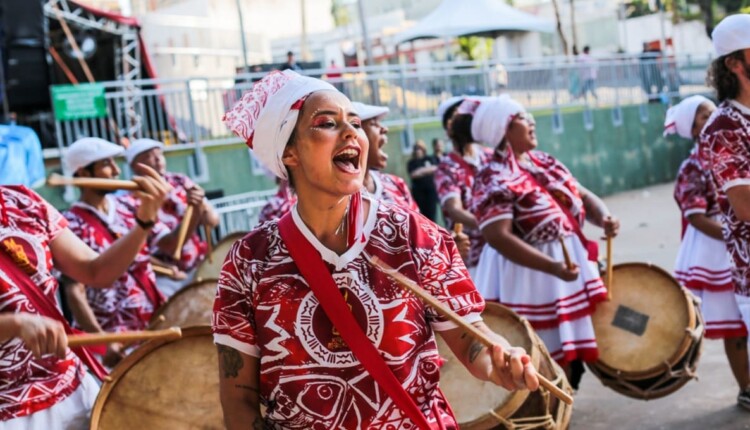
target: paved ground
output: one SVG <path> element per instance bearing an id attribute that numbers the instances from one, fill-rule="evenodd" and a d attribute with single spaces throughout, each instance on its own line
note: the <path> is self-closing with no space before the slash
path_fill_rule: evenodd
<path id="1" fill-rule="evenodd" d="M 699 366 L 699 380 L 690 382 L 678 391 L 664 398 L 647 402 L 628 398 L 604 387 L 596 377 L 587 371 L 576 397 L 571 428 L 587 430 L 612 429 L 634 429 L 729 430 L 750 429 L 750 412 L 744 412 L 736 406 L 737 388 L 725 358 L 721 341 L 705 341 L 703 354 Z M 612 212 L 620 218 L 622 226 L 620 235 L 613 244 L 613 262 L 620 263 L 635 261 L 655 264 L 671 272 L 679 243 L 680 222 L 679 213 L 672 197 L 673 184 L 665 184 L 637 191 L 619 194 L 605 199 Z M 588 236 L 593 239 L 595 230 L 587 230 Z"/>

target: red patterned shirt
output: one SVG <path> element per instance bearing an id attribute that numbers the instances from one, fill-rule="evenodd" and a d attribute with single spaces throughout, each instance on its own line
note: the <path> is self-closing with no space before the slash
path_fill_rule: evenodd
<path id="1" fill-rule="evenodd" d="M 685 218 L 693 214 L 706 214 L 708 217 L 720 214 L 715 187 L 710 177 L 710 173 L 705 170 L 702 166 L 698 156 L 699 153 L 697 147 L 691 151 L 690 155 L 681 165 L 677 175 L 674 194 L 674 197 L 682 213 Z"/>
<path id="2" fill-rule="evenodd" d="M 492 160 L 477 175 L 471 208 L 481 228 L 493 222 L 503 219 L 512 219 L 514 232 L 526 242 L 532 244 L 546 243 L 571 234 L 575 231 L 555 200 L 562 202 L 576 218 L 581 227 L 586 216 L 575 178 L 565 166 L 549 154 L 539 151 L 530 151 L 528 154 L 531 161 L 522 171 L 514 157 L 508 150 L 496 149 Z M 524 170 L 535 177 L 536 182 L 529 179 Z M 544 187 L 548 192 L 540 188 Z"/>
<path id="3" fill-rule="evenodd" d="M 721 103 L 710 119 L 700 136 L 700 161 L 709 169 L 718 192 L 718 203 L 722 214 L 723 226 L 723 235 L 734 264 L 735 293 L 750 297 L 750 223 L 741 221 L 730 204 L 725 191 L 735 186 L 750 185 L 750 109 L 732 100 L 728 100 Z"/>
<path id="4" fill-rule="evenodd" d="M 259 216 L 259 223 L 261 223 L 272 220 L 276 220 L 291 210 L 292 206 L 296 203 L 297 199 L 296 195 L 290 188 L 287 181 L 282 181 L 279 186 L 277 193 L 269 199 L 265 206 L 262 209 Z"/>
<path id="5" fill-rule="evenodd" d="M 441 206 L 451 198 L 456 197 L 460 199 L 464 208 L 470 210 L 472 199 L 472 192 L 476 175 L 483 166 L 487 164 L 492 157 L 492 150 L 477 144 L 474 148 L 478 153 L 478 158 L 471 163 L 453 151 L 441 159 L 434 177 L 436 187 Z M 464 233 L 470 238 L 470 250 L 469 259 L 465 264 L 469 267 L 475 267 L 478 263 L 481 252 L 485 242 L 479 229 L 464 228 Z M 453 221 L 444 213 L 449 229 L 453 228 Z"/>
<path id="6" fill-rule="evenodd" d="M 46 409 L 62 401 L 78 387 L 86 371 L 78 357 L 68 349 L 63 361 L 49 355 L 37 360 L 19 338 L 13 338 L 0 343 L 0 422 L 29 415 L 35 412 Z M 37 194 L 23 186 L 0 186 L 0 195 L 4 208 L 4 216 L 0 217 L 0 242 L 14 244 L 22 247 L 28 260 L 36 271 L 32 278 L 34 282 L 52 302 L 57 303 L 56 294 L 58 283 L 51 273 L 53 263 L 49 245 L 67 226 L 66 220 Z M 10 282 L 9 276 L 0 266 L 0 313 L 37 313 L 21 290 Z"/>
<path id="7" fill-rule="evenodd" d="M 261 399 L 267 410 L 267 418 L 276 427 L 288 429 L 413 429 L 414 425 L 392 402 L 333 330 L 332 325 L 294 263 L 279 235 L 277 221 L 261 225 L 233 246 L 223 266 L 214 307 L 213 328 L 215 342 L 261 358 Z M 457 427 L 438 385 L 440 361 L 433 332 L 455 327 L 370 264 L 365 255 L 377 256 L 409 277 L 470 322 L 479 321 L 484 304 L 468 275 L 449 233 L 417 213 L 370 199 L 371 204 L 364 228 L 365 242 L 358 242 L 341 256 L 322 246 L 293 210 L 294 223 L 320 253 L 356 318 L 396 376 L 433 424 L 437 409 L 448 430 Z"/>
<path id="8" fill-rule="evenodd" d="M 386 203 L 394 204 L 413 211 L 419 212 L 419 209 L 409 190 L 408 186 L 402 178 L 391 174 L 374 171 L 370 171 L 369 173 L 373 179 L 375 190 L 372 194 L 374 198 L 378 199 Z"/>
<path id="9" fill-rule="evenodd" d="M 145 329 L 155 309 L 139 282 L 148 282 L 155 286 L 156 280 L 150 261 L 149 245 L 145 244 L 126 272 L 109 288 L 86 288 L 86 296 L 99 324 L 104 331 L 111 332 Z M 97 253 L 101 253 L 111 246 L 116 239 L 126 234 L 136 225 L 132 203 L 128 198 L 118 198 L 108 195 L 108 212 L 104 214 L 88 204 L 79 201 L 73 204 L 70 210 L 63 213 L 68 222 L 70 230 Z M 158 221 L 152 229 L 150 240 L 156 242 L 170 231 Z M 99 222 L 89 222 L 93 217 Z"/>
<path id="10" fill-rule="evenodd" d="M 187 207 L 187 191 L 196 185 L 188 176 L 182 174 L 167 172 L 164 176 L 165 181 L 172 185 L 173 189 L 168 196 L 161 209 L 158 215 L 158 220 L 170 230 L 177 229 L 182 220 Z M 152 252 L 161 260 L 171 264 L 176 264 L 182 271 L 189 271 L 193 269 L 205 258 L 207 251 L 207 243 L 201 239 L 196 231 L 190 237 L 186 238 L 182 250 L 181 257 L 179 262 L 175 262 L 171 255 L 167 255 L 160 252 L 155 248 L 152 248 Z"/>

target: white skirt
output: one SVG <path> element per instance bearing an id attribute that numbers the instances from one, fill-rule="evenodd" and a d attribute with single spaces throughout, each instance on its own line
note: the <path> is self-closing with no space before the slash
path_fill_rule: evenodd
<path id="1" fill-rule="evenodd" d="M 747 329 L 743 322 L 735 296 L 731 270 L 731 261 L 724 242 L 713 238 L 695 229 L 692 225 L 688 225 L 678 253 L 675 265 L 675 279 L 701 300 L 701 312 L 704 318 L 706 327 L 705 337 L 715 339 L 747 336 Z"/>
<path id="2" fill-rule="evenodd" d="M 93 376 L 87 373 L 78 388 L 65 399 L 49 408 L 38 411 L 30 415 L 1 422 L 0 427 L 4 430 L 29 430 L 33 429 L 56 430 L 85 430 L 89 428 L 91 412 L 99 391 L 99 386 Z"/>
<path id="3" fill-rule="evenodd" d="M 593 327 L 590 316 L 594 311 L 596 303 L 606 300 L 607 293 L 595 263 L 588 260 L 588 253 L 576 235 L 565 237 L 565 243 L 573 262 L 580 267 L 580 275 L 575 281 L 567 282 L 552 275 L 517 264 L 507 259 L 488 244 L 484 247 L 477 267 L 476 280 L 477 289 L 486 300 L 498 301 L 529 321 L 542 339 L 555 360 L 563 362 L 579 359 L 595 361 L 598 355 Z M 558 261 L 564 261 L 562 247 L 558 241 L 531 246 Z"/>

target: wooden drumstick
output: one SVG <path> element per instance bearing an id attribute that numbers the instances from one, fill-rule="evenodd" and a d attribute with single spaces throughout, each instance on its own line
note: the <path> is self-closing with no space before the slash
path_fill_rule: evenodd
<path id="1" fill-rule="evenodd" d="M 606 257 L 607 261 L 606 266 L 606 282 L 608 294 L 608 300 L 612 300 L 613 276 L 612 249 L 612 237 L 608 235 L 606 243 Z"/>
<path id="2" fill-rule="evenodd" d="M 477 340 L 491 349 L 496 343 L 491 338 L 474 326 L 466 321 L 452 310 L 441 303 L 413 281 L 389 266 L 376 256 L 373 256 L 369 258 L 373 265 L 396 281 L 404 288 L 410 291 L 416 295 L 424 302 L 435 309 L 435 310 L 461 327 Z M 541 374 L 537 373 L 540 384 L 556 397 L 567 404 L 572 405 L 574 400 L 570 395 L 555 385 Z M 509 360 L 510 354 L 505 350 L 505 358 Z"/>
<path id="3" fill-rule="evenodd" d="M 192 205 L 188 205 L 183 217 L 182 221 L 179 227 L 177 246 L 173 254 L 173 258 L 178 261 L 180 260 L 183 246 L 187 237 L 188 228 L 192 218 L 194 209 Z"/>
<path id="4" fill-rule="evenodd" d="M 566 266 L 567 266 L 568 270 L 573 270 L 575 266 L 573 264 L 569 253 L 564 241 L 564 237 L 560 237 L 559 240 L 562 247 L 562 249 Z"/>
<path id="5" fill-rule="evenodd" d="M 172 327 L 168 329 L 153 331 L 129 331 L 114 333 L 97 333 L 68 335 L 68 346 L 72 348 L 75 347 L 106 344 L 113 343 L 121 343 L 143 341 L 153 339 L 159 339 L 168 340 L 181 338 L 182 334 L 180 327 Z"/>
<path id="6" fill-rule="evenodd" d="M 463 230 L 463 224 L 461 223 L 455 223 L 453 227 L 453 232 L 457 235 L 458 235 L 462 234 Z"/>
<path id="7" fill-rule="evenodd" d="M 140 186 L 136 182 L 128 180 L 122 180 L 95 178 L 77 178 L 79 177 L 70 178 L 54 173 L 48 177 L 46 184 L 49 186 L 65 186 L 70 185 L 79 187 L 92 188 L 103 190 L 129 190 L 131 191 L 140 190 Z"/>
<path id="8" fill-rule="evenodd" d="M 204 233 L 206 238 L 207 248 L 207 258 L 209 263 L 213 263 L 213 258 L 212 253 L 213 249 L 212 240 L 212 230 L 210 226 L 206 224 L 203 225 L 204 229 Z"/>

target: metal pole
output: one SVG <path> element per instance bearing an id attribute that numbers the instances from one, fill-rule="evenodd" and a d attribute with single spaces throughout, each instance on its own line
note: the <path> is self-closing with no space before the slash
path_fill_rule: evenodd
<path id="1" fill-rule="evenodd" d="M 359 18 L 361 26 L 362 36 L 365 49 L 366 56 L 365 63 L 367 65 L 372 65 L 372 49 L 371 42 L 369 37 L 365 15 L 364 13 L 363 2 L 362 0 L 357 0 Z"/>
<path id="2" fill-rule="evenodd" d="M 2 101 L 3 115 L 0 120 L 5 121 L 9 121 L 9 103 L 7 99 L 7 95 L 6 82 L 4 74 L 4 65 L 2 53 L 2 49 L 0 49 L 0 84 L 2 91 L 0 91 L 0 97 L 2 97 Z"/>
<path id="3" fill-rule="evenodd" d="M 308 47 L 307 34 L 306 7 L 306 0 L 300 0 L 301 16 L 301 29 L 300 44 L 301 56 L 304 61 L 310 61 L 311 58 Z"/>
<path id="4" fill-rule="evenodd" d="M 236 6 L 238 14 L 239 22 L 239 27 L 241 43 L 242 50 L 243 64 L 243 72 L 247 74 L 250 70 L 249 67 L 249 63 L 247 55 L 247 46 L 246 39 L 244 31 L 244 23 L 242 9 L 240 0 L 236 0 Z"/>

